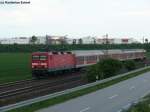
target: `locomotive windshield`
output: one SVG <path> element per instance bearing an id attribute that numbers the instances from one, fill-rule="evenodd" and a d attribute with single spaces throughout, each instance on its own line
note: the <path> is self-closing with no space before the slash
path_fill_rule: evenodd
<path id="1" fill-rule="evenodd" d="M 32 60 L 39 60 L 39 56 L 32 56 Z"/>
<path id="2" fill-rule="evenodd" d="M 39 56 L 35 55 L 37 56 L 32 56 L 32 60 L 47 60 L 47 56 L 41 56 L 43 55 Z"/>
<path id="3" fill-rule="evenodd" d="M 40 60 L 47 60 L 47 56 L 40 56 Z"/>

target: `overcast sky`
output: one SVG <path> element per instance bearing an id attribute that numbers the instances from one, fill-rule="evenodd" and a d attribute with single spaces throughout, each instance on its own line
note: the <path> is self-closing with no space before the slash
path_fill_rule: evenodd
<path id="1" fill-rule="evenodd" d="M 91 35 L 92 36 L 101 36 L 107 33 L 109 36 L 118 38 L 125 37 L 133 37 L 139 40 L 144 36 L 146 37 L 150 37 L 150 0 L 30 0 L 32 4 L 24 5 L 0 5 L 0 38 L 7 37 L 23 36 L 40 35 L 47 35 L 45 34 L 54 35 L 68 35 L 68 37 L 79 37 Z"/>

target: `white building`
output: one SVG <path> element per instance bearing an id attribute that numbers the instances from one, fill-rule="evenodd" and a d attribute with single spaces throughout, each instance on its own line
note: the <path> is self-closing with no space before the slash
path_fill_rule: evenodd
<path id="1" fill-rule="evenodd" d="M 1 39 L 0 42 L 2 44 L 29 44 L 29 41 L 30 39 L 26 37 L 22 37 L 16 38 L 18 37 L 14 38 L 9 38 Z"/>
<path id="2" fill-rule="evenodd" d="M 87 36 L 88 37 L 83 37 L 82 40 L 82 44 L 95 44 L 96 42 L 95 37 Z"/>
<path id="3" fill-rule="evenodd" d="M 99 44 L 107 44 L 105 43 L 110 44 L 126 44 L 139 43 L 138 41 L 133 38 L 118 38 L 106 37 L 108 38 L 104 37 L 100 37 L 102 38 L 96 37 L 96 43 Z"/>
<path id="4" fill-rule="evenodd" d="M 126 44 L 139 43 L 138 41 L 133 38 L 115 38 L 114 41 L 115 44 Z"/>
<path id="5" fill-rule="evenodd" d="M 74 39 L 72 38 L 67 38 L 66 40 L 67 44 L 73 44 Z"/>
<path id="6" fill-rule="evenodd" d="M 138 41 L 133 38 L 114 38 L 106 36 L 96 37 L 89 36 L 78 39 L 76 38 L 67 38 L 67 36 L 51 36 L 47 35 L 45 36 L 37 36 L 36 35 L 37 39 L 34 43 L 35 44 L 53 44 L 51 45 L 56 44 L 107 44 L 105 43 L 110 44 L 124 44 L 139 43 Z M 0 40 L 0 44 L 31 44 L 33 43 L 31 41 L 32 37 L 26 38 L 28 37 L 17 37 L 15 38 L 8 38 L 2 39 Z"/>
<path id="7" fill-rule="evenodd" d="M 37 36 L 36 35 L 37 39 L 35 43 L 36 44 L 46 44 L 46 36 Z M 31 36 L 30 39 L 32 38 Z"/>
<path id="8" fill-rule="evenodd" d="M 53 44 L 51 45 L 56 44 L 54 45 L 59 44 L 66 44 L 67 42 L 67 37 L 65 36 L 58 36 L 46 35 L 46 44 Z"/>
<path id="9" fill-rule="evenodd" d="M 96 38 L 96 44 L 107 44 L 105 43 L 110 44 L 114 44 L 115 42 L 114 43 L 115 39 L 111 38 L 107 39 L 109 38 Z"/>

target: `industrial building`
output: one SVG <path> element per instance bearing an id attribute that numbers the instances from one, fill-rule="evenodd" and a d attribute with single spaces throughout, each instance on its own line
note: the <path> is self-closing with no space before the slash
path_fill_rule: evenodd
<path id="1" fill-rule="evenodd" d="M 2 39 L 0 40 L 0 44 L 29 44 L 29 38 L 25 37 L 18 37 L 20 38 L 14 37 L 16 38 L 8 38 Z"/>
<path id="2" fill-rule="evenodd" d="M 102 37 L 97 36 L 93 37 L 94 36 L 89 36 L 81 38 L 69 38 L 66 36 L 58 36 L 47 35 L 43 36 L 35 36 L 36 38 L 33 43 L 33 40 L 32 42 L 32 37 L 22 37 L 8 38 L 2 39 L 0 40 L 0 44 L 47 44 L 51 45 L 66 44 L 124 44 L 139 43 L 138 41 L 133 38 L 115 38 L 100 36 Z"/>

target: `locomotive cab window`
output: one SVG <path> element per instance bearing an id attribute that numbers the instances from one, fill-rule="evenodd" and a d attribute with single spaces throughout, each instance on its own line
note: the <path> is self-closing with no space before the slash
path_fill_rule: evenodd
<path id="1" fill-rule="evenodd" d="M 47 60 L 47 56 L 40 56 L 40 60 Z"/>
<path id="2" fill-rule="evenodd" d="M 39 56 L 32 56 L 32 60 L 39 60 Z"/>

